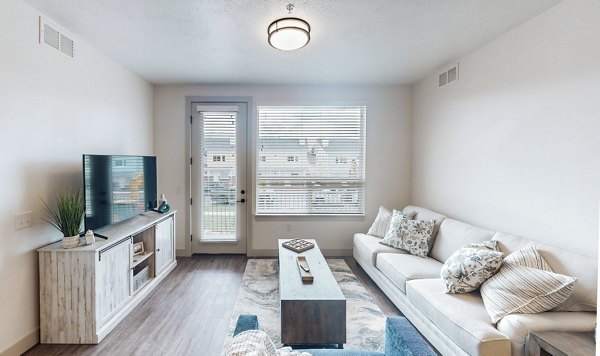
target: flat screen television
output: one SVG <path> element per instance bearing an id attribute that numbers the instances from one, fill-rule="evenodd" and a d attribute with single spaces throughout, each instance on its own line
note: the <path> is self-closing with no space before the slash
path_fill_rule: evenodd
<path id="1" fill-rule="evenodd" d="M 86 210 L 85 215 L 85 229 L 97 229 L 104 226 L 120 222 L 152 209 L 156 207 L 157 199 L 157 189 L 156 156 L 101 155 L 83 154 L 83 175 L 84 197 Z"/>

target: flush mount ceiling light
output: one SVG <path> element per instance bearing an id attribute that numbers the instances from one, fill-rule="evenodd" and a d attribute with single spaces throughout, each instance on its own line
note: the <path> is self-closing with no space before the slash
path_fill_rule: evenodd
<path id="1" fill-rule="evenodd" d="M 271 46 L 282 51 L 290 51 L 299 49 L 305 46 L 310 40 L 310 25 L 305 21 L 299 18 L 293 17 L 286 17 L 273 21 L 268 27 L 268 41 Z M 290 14 L 294 7 L 293 3 L 286 6 L 289 14 Z"/>

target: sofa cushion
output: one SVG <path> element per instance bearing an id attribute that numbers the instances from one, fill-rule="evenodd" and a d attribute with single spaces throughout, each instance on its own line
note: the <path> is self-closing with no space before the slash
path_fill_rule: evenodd
<path id="1" fill-rule="evenodd" d="M 581 332 L 590 332 L 594 331 L 596 319 L 596 314 L 592 312 L 545 312 L 537 314 L 514 314 L 504 317 L 497 325 L 498 330 L 511 339 L 512 343 L 511 351 L 513 355 L 522 355 L 526 337 L 529 331 L 558 331 Z"/>
<path id="2" fill-rule="evenodd" d="M 467 353 L 474 355 L 505 355 L 510 354 L 510 340 L 490 324 L 490 320 L 479 293 L 475 292 L 462 294 L 444 294 L 444 282 L 439 279 L 417 279 L 406 282 L 406 291 L 409 301 L 426 317 Z"/>
<path id="3" fill-rule="evenodd" d="M 479 288 L 481 284 L 495 274 L 500 268 L 502 263 L 503 255 L 497 248 L 497 242 L 492 240 L 479 243 L 469 244 L 458 249 L 444 264 L 441 271 L 441 276 L 446 286 L 445 293 L 465 293 L 473 291 Z"/>
<path id="4" fill-rule="evenodd" d="M 440 262 L 431 258 L 423 258 L 408 254 L 398 254 L 380 253 L 377 258 L 376 267 L 394 284 L 406 294 L 406 282 L 413 279 L 432 278 L 439 278 L 440 272 L 442 265 Z"/>
<path id="5" fill-rule="evenodd" d="M 404 250 L 413 255 L 426 258 L 429 252 L 429 247 L 434 225 L 434 220 L 408 220 L 407 215 L 394 209 L 389 229 L 381 243 L 390 246 Z"/>
<path id="6" fill-rule="evenodd" d="M 380 244 L 381 238 L 361 233 L 354 234 L 354 243 L 353 245 L 354 253 L 360 257 L 364 261 L 368 261 L 374 266 L 376 265 L 377 255 L 380 253 L 384 253 L 407 254 L 407 252 L 402 250 Z"/>
<path id="7" fill-rule="evenodd" d="M 494 235 L 494 232 L 476 227 L 450 218 L 445 218 L 441 224 L 434 244 L 431 251 L 430 256 L 443 263 L 459 248 L 468 244 L 480 242 L 491 239 Z"/>
<path id="8" fill-rule="evenodd" d="M 382 206 L 380 206 L 376 217 L 373 223 L 366 234 L 378 237 L 384 237 L 389 228 L 392 217 L 392 211 Z M 406 219 L 413 219 L 416 214 L 414 211 L 405 213 Z"/>
<path id="9" fill-rule="evenodd" d="M 554 309 L 557 311 L 596 311 L 597 280 L 598 278 L 598 259 L 542 243 L 534 242 L 536 247 L 540 254 L 546 261 L 554 272 L 574 277 L 578 279 L 574 286 L 573 294 L 561 305 Z M 493 239 L 498 241 L 498 245 L 501 251 L 507 255 L 531 243 L 532 241 L 519 236 L 499 232 L 494 235 Z"/>
<path id="10" fill-rule="evenodd" d="M 446 217 L 443 215 L 425 208 L 418 207 L 409 205 L 402 210 L 405 214 L 409 213 L 414 212 L 416 213 L 413 219 L 420 220 L 428 220 L 432 219 L 435 221 L 433 231 L 431 238 L 429 242 L 429 250 L 430 252 L 434 243 L 440 226 L 442 222 Z"/>

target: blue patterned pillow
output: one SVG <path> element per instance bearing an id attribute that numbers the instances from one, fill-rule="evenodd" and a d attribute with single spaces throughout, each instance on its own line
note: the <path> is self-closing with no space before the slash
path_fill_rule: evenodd
<path id="1" fill-rule="evenodd" d="M 441 271 L 441 277 L 446 286 L 445 293 L 465 293 L 473 291 L 479 288 L 484 282 L 497 273 L 501 266 L 503 257 L 503 253 L 499 251 L 496 241 L 492 240 L 467 245 L 462 247 L 453 253 L 444 264 Z"/>
<path id="2" fill-rule="evenodd" d="M 435 221 L 433 219 L 429 220 L 410 220 L 406 218 L 406 215 L 394 209 L 390 226 L 385 236 L 379 243 L 404 250 L 413 255 L 426 258 L 429 252 L 429 243 L 432 237 L 433 230 Z"/>

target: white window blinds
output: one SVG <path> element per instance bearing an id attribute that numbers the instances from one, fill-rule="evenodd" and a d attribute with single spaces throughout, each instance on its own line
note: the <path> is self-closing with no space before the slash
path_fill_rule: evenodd
<path id="1" fill-rule="evenodd" d="M 258 106 L 258 125 L 256 211 L 256 215 L 325 215 L 334 214 L 349 215 L 364 214 L 365 184 L 365 128 L 366 106 Z"/>

